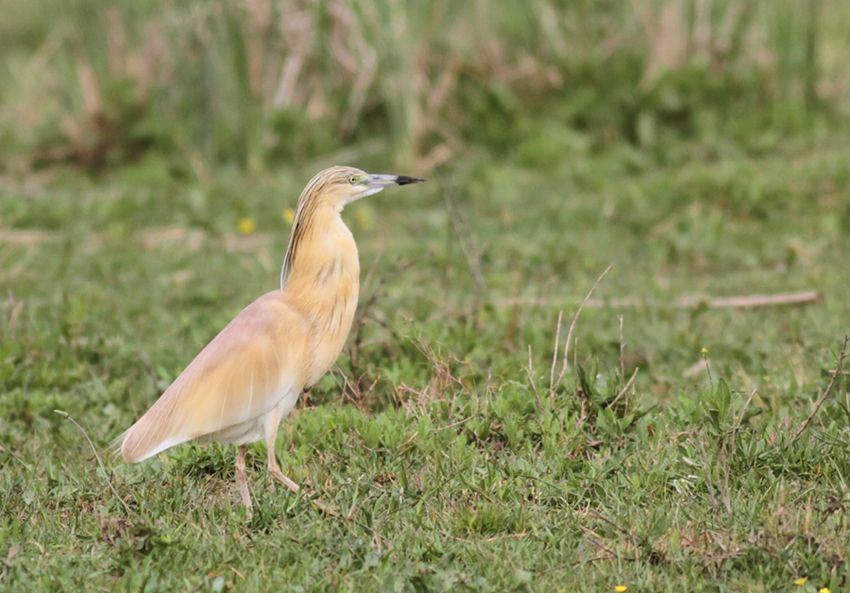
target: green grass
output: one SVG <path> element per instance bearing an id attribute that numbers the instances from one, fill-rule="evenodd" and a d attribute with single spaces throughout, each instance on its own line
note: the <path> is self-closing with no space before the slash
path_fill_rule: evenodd
<path id="1" fill-rule="evenodd" d="M 850 314 L 846 275 L 850 230 L 850 151 L 839 134 L 782 140 L 763 152 L 692 142 L 668 144 L 669 165 L 628 147 L 595 152 L 577 150 L 552 167 L 477 153 L 465 163 L 432 174 L 428 185 L 375 197 L 347 210 L 363 259 L 365 315 L 334 375 L 323 380 L 282 428 L 277 447 L 285 471 L 305 487 L 298 497 L 276 487 L 265 473 L 263 446 L 252 447 L 248 463 L 256 511 L 249 519 L 238 505 L 230 447 L 184 447 L 140 465 L 126 466 L 106 452 L 110 440 L 133 421 L 214 333 L 247 302 L 274 285 L 288 232 L 282 218 L 315 165 L 253 177 L 223 170 L 208 184 L 173 179 L 156 159 L 93 181 L 70 173 L 1 190 L 0 279 L 4 295 L 0 324 L 0 492 L 0 586 L 7 591 L 324 590 L 370 591 L 513 590 L 609 591 L 621 582 L 634 591 L 841 591 L 849 585 L 850 392 L 845 374 L 801 438 L 793 438 L 827 384 Z M 641 308 L 585 308 L 574 331 L 576 366 L 548 385 L 558 309 L 564 310 L 561 344 L 579 302 L 608 263 L 615 266 L 596 288 L 596 299 L 640 298 Z M 671 307 L 684 294 L 728 295 L 818 289 L 824 299 L 806 307 L 741 310 Z M 101 473 L 86 441 L 58 408 L 83 425 L 104 457 L 108 477 Z M 619 314 L 623 315 L 625 377 L 639 369 L 634 385 L 621 396 Z M 242 237 L 235 229 L 245 215 L 257 221 L 257 233 Z M 509 304 L 512 297 L 555 300 L 555 305 Z M 701 359 L 705 347 L 711 372 L 685 373 Z M 792 585 L 801 575 L 810 577 L 808 589 Z"/>

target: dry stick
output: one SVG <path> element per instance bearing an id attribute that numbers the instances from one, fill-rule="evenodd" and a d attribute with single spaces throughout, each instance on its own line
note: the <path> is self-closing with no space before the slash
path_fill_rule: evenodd
<path id="1" fill-rule="evenodd" d="M 556 333 L 552 356 L 552 360 L 550 368 L 549 381 L 549 399 L 551 404 L 553 400 L 555 383 L 554 381 L 555 375 L 555 371 L 557 364 L 558 353 L 560 346 L 560 337 L 563 313 L 562 309 L 558 314 L 556 329 Z"/>
<path id="2" fill-rule="evenodd" d="M 746 413 L 746 411 L 752 402 L 755 396 L 758 392 L 758 388 L 754 388 L 750 393 L 744 405 L 741 409 L 740 414 L 733 425 L 731 435 L 731 445 L 734 449 L 738 429 L 739 430 Z"/>
<path id="3" fill-rule="evenodd" d="M 573 344 L 574 348 L 573 349 L 573 368 L 578 368 L 577 358 L 579 339 L 578 335 L 574 338 Z"/>
<path id="4" fill-rule="evenodd" d="M 624 333 L 624 314 L 618 314 L 619 330 L 619 355 L 620 373 L 621 385 L 624 385 L 626 380 L 625 375 L 625 363 L 624 354 L 625 350 Z"/>
<path id="5" fill-rule="evenodd" d="M 473 278 L 475 288 L 473 294 L 473 317 L 476 328 L 478 325 L 482 296 L 487 290 L 486 281 L 480 265 L 483 252 L 479 246 L 475 235 L 472 231 L 469 224 L 456 206 L 451 191 L 446 191 L 443 195 L 446 207 L 452 227 L 465 258 L 470 272 Z"/>
<path id="6" fill-rule="evenodd" d="M 531 345 L 529 343 L 528 348 L 528 365 L 527 372 L 530 384 L 535 395 L 537 409 L 540 410 L 541 406 L 540 396 L 534 380 L 532 349 Z"/>
<path id="7" fill-rule="evenodd" d="M 596 546 L 609 554 L 608 560 L 609 559 L 617 558 L 618 555 L 609 547 L 605 545 L 603 538 L 591 529 L 582 525 L 578 525 L 579 529 L 583 531 Z"/>
<path id="8" fill-rule="evenodd" d="M 599 283 L 612 268 L 614 264 L 609 264 L 596 280 L 579 306 L 571 321 L 564 346 L 562 362 L 562 367 L 558 379 L 559 384 L 565 374 L 568 366 L 568 353 L 571 340 L 576 324 L 585 304 L 588 302 L 594 291 Z"/>
<path id="9" fill-rule="evenodd" d="M 92 441 L 83 427 L 66 412 L 59 410 L 54 410 L 54 412 L 68 419 L 77 429 L 82 435 L 88 443 L 95 457 L 99 467 L 102 472 L 107 483 L 111 491 L 124 508 L 128 515 L 132 513 L 129 507 L 126 503 L 120 496 L 112 483 L 99 455 Z"/>
<path id="10" fill-rule="evenodd" d="M 744 295 L 725 297 L 714 297 L 708 298 L 696 296 L 681 297 L 677 302 L 677 306 L 684 308 L 698 307 L 704 304 L 710 308 L 736 308 L 741 309 L 774 306 L 807 304 L 819 301 L 822 295 L 817 291 L 806 291 L 791 293 L 782 293 L 770 295 Z"/>
<path id="11" fill-rule="evenodd" d="M 20 456 L 10 449 L 0 445 L 0 452 L 7 452 L 10 456 L 16 460 L 27 469 L 29 470 L 33 467 L 24 461 Z"/>
<path id="12" fill-rule="evenodd" d="M 581 302 L 583 306 L 594 308 L 636 308 L 650 306 L 681 308 L 696 308 L 702 306 L 709 308 L 724 308 L 745 309 L 775 306 L 785 306 L 804 305 L 818 302 L 823 297 L 819 291 L 801 291 L 803 292 L 783 293 L 764 295 L 742 295 L 726 297 L 683 296 L 672 302 L 658 302 L 635 298 L 626 298 L 606 300 L 584 298 Z M 551 298 L 515 297 L 504 299 L 497 299 L 494 304 L 499 307 L 515 306 L 519 305 L 538 306 L 561 305 L 572 300 L 571 298 Z"/>
<path id="13" fill-rule="evenodd" d="M 846 389 L 848 390 L 845 390 L 845 410 L 847 410 L 849 414 L 850 412 L 850 389 Z"/>
<path id="14" fill-rule="evenodd" d="M 830 376 L 830 379 L 823 393 L 817 402 L 815 407 L 791 439 L 791 443 L 795 442 L 808 427 L 814 418 L 818 413 L 820 409 L 830 395 L 838 377 L 843 371 L 843 365 L 847 355 L 847 349 L 850 336 L 845 335 L 843 341 L 838 357 L 836 365 Z"/>
<path id="15" fill-rule="evenodd" d="M 736 448 L 736 444 L 737 434 L 745 416 L 747 410 L 757 393 L 757 388 L 754 388 L 750 393 L 739 414 L 733 421 L 730 437 L 722 441 L 720 453 L 722 463 L 718 464 L 722 472 L 721 478 L 722 484 L 718 484 L 718 490 L 728 513 L 732 513 L 733 506 L 731 499 L 731 490 L 729 484 L 729 457 L 734 455 Z"/>
<path id="16" fill-rule="evenodd" d="M 430 428 L 429 432 L 433 434 L 461 425 L 467 422 L 475 416 L 470 416 L 443 426 Z"/>
<path id="17" fill-rule="evenodd" d="M 611 408 L 628 390 L 633 384 L 639 371 L 639 368 L 635 368 L 634 372 L 629 379 L 625 384 L 617 395 L 610 403 L 606 405 L 606 408 Z"/>

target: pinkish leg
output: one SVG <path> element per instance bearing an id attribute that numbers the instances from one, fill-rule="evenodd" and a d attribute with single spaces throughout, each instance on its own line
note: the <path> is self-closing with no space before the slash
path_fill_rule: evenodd
<path id="1" fill-rule="evenodd" d="M 276 428 L 275 430 L 266 435 L 266 441 L 268 456 L 268 469 L 273 478 L 294 492 L 299 492 L 299 486 L 291 479 L 282 473 L 277 462 L 275 454 Z"/>
<path id="2" fill-rule="evenodd" d="M 252 505 L 251 497 L 249 492 L 245 467 L 245 461 L 246 445 L 239 445 L 236 461 L 236 476 L 242 502 L 243 506 L 247 509 L 251 509 Z"/>

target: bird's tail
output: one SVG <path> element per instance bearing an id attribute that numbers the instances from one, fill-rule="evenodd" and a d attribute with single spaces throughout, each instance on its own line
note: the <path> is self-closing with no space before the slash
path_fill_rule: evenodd
<path id="1" fill-rule="evenodd" d="M 111 441 L 108 449 L 110 454 L 114 456 L 122 456 L 122 445 L 126 437 L 130 431 L 129 428 L 121 433 Z"/>

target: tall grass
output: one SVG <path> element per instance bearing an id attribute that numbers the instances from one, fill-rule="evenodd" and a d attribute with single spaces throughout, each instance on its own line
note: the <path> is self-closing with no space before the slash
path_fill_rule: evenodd
<path id="1" fill-rule="evenodd" d="M 474 2 L 385 0 L 312 2 L 305 0 L 180 1 L 166 0 L 140 4 L 128 1 L 59 3 L 44 0 L 38 12 L 23 0 L 6 0 L 11 5 L 0 27 L 0 138 L 4 145 L 0 166 L 24 169 L 63 161 L 94 168 L 133 159 L 152 150 L 196 164 L 235 161 L 252 171 L 277 161 L 310 158 L 379 136 L 401 165 L 430 169 L 460 153 L 470 143 L 486 144 L 497 150 L 507 148 L 524 132 L 529 117 L 543 109 L 567 128 L 587 131 L 595 141 L 627 140 L 651 144 L 659 126 L 699 134 L 698 111 L 742 108 L 767 114 L 763 124 L 786 122 L 791 111 L 798 121 L 814 110 L 841 108 L 848 72 L 846 62 L 831 58 L 847 46 L 834 22 L 847 22 L 848 10 L 838 2 L 799 0 L 742 3 L 731 0 L 637 0 L 630 2 L 563 2 L 555 0 L 478 0 Z"/>

